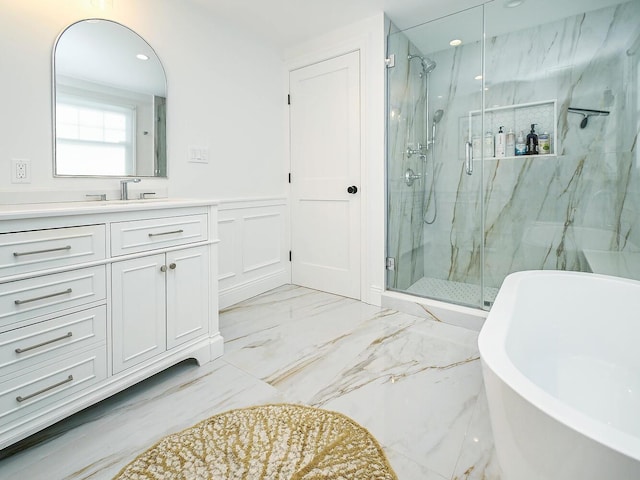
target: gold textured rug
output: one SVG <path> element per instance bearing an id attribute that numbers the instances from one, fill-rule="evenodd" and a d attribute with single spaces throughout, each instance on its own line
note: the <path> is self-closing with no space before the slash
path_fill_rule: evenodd
<path id="1" fill-rule="evenodd" d="M 124 468 L 113 480 L 188 480 L 236 480 L 339 480 L 398 480 L 379 444 L 369 432 L 354 421 L 339 413 L 300 405 L 281 404 L 259 406 L 229 411 L 212 417 L 182 432 L 167 436 Z"/>

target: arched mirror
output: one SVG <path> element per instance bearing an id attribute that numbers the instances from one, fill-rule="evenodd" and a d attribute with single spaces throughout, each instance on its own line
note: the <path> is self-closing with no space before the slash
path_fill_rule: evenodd
<path id="1" fill-rule="evenodd" d="M 66 28 L 59 37 L 54 47 L 53 59 L 54 137 L 54 176 L 69 176 L 166 177 L 167 168 L 166 147 L 166 77 L 161 62 L 151 46 L 134 31 L 118 23 L 107 20 L 91 19 L 77 22 Z"/>

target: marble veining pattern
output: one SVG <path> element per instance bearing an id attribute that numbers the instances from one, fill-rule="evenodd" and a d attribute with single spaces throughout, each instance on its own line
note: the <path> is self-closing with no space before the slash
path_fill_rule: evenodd
<path id="1" fill-rule="evenodd" d="M 518 30 L 516 26 L 507 33 L 486 32 L 484 85 L 472 79 L 481 72 L 482 47 L 479 41 L 444 50 L 430 51 L 426 46 L 420 52 L 438 63 L 430 75 L 429 116 L 439 109 L 445 111 L 437 131 L 435 177 L 439 216 L 433 225 L 421 225 L 419 208 L 409 196 L 408 188 L 399 182 L 408 160 L 401 155 L 410 126 L 399 125 L 392 106 L 401 106 L 403 112 L 410 112 L 413 95 L 401 96 L 403 89 L 390 84 L 397 81 L 410 94 L 406 65 L 401 63 L 399 72 L 389 72 L 390 92 L 388 198 L 390 255 L 397 255 L 395 275 L 414 283 L 423 277 L 480 285 L 496 289 L 509 272 L 532 269 L 590 270 L 582 251 L 639 252 L 638 206 L 640 202 L 640 175 L 637 146 L 640 124 L 638 113 L 639 40 L 637 26 L 640 19 L 640 2 L 630 1 L 592 11 Z M 497 159 L 474 160 L 474 175 L 464 173 L 464 142 L 468 137 L 469 112 L 479 110 L 483 103 L 488 108 L 555 100 L 557 107 L 557 125 L 545 125 L 546 117 L 540 116 L 538 132 L 551 131 L 554 155 Z M 587 108 L 609 111 L 609 116 L 591 117 L 585 129 L 580 128 L 581 116 L 567 111 L 568 107 Z M 391 34 L 389 50 L 402 60 L 410 41 L 400 32 Z M 414 252 L 412 260 L 422 258 L 423 268 L 405 265 L 408 251 Z M 486 4 L 485 13 L 489 19 L 501 5 Z M 505 130 L 529 131 L 521 125 L 505 124 Z M 411 245 L 400 245 L 393 232 L 399 232 Z M 388 285 L 405 291 L 407 281 Z M 489 120 L 486 130 L 496 130 Z M 396 220 L 390 216 L 406 212 Z M 432 26 L 424 24 L 425 35 Z"/>
<path id="2" fill-rule="evenodd" d="M 183 429 L 214 414 L 234 408 L 259 404 L 286 402 L 300 403 L 342 412 L 365 426 L 381 442 L 400 480 L 499 480 L 481 375 L 476 332 L 429 319 L 367 305 L 354 300 L 295 286 L 284 286 L 221 311 L 220 330 L 226 341 L 226 354 L 202 368 L 190 362 L 184 362 L 0 452 L 0 478 L 31 479 L 109 479 L 137 455 L 168 433 Z"/>

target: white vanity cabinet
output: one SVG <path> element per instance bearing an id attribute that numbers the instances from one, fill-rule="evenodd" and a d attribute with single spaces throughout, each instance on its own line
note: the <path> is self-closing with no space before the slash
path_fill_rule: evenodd
<path id="1" fill-rule="evenodd" d="M 109 202 L 0 206 L 0 449 L 5 447 L 69 415 L 185 359 L 194 358 L 201 364 L 221 355 L 223 342 L 218 330 L 217 273 L 217 215 L 215 202 L 202 200 L 153 200 L 143 203 Z"/>
<path id="2" fill-rule="evenodd" d="M 195 247 L 112 263 L 113 368 L 116 373 L 194 338 L 209 332 L 207 318 L 209 282 L 209 251 L 203 247 Z"/>

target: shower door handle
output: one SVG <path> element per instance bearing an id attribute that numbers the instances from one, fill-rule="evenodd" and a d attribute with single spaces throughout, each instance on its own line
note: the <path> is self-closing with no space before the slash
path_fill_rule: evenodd
<path id="1" fill-rule="evenodd" d="M 467 175 L 472 175 L 473 173 L 473 159 L 472 161 L 473 154 L 473 150 L 472 143 L 468 141 L 466 142 L 465 143 L 465 170 Z"/>

